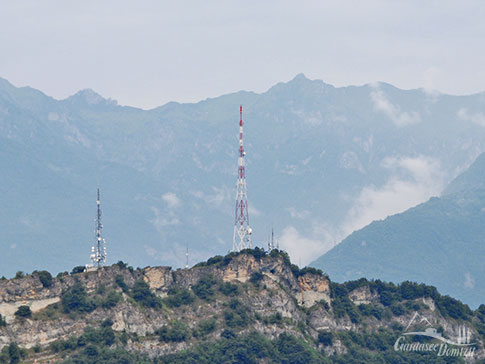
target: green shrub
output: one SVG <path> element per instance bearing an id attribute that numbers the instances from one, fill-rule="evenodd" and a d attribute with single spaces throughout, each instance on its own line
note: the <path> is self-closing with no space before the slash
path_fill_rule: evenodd
<path id="1" fill-rule="evenodd" d="M 350 319 L 352 323 L 359 323 L 360 319 L 360 315 L 359 311 L 356 306 L 347 296 L 341 296 L 340 297 L 336 297 L 333 301 L 332 307 L 336 318 L 342 318 L 347 315 Z"/>
<path id="2" fill-rule="evenodd" d="M 14 279 L 20 279 L 25 277 L 24 272 L 21 271 L 17 271 L 15 275 Z"/>
<path id="3" fill-rule="evenodd" d="M 128 293 L 129 289 L 124 280 L 123 276 L 121 275 L 116 275 L 115 279 L 115 283 L 121 288 L 124 293 Z"/>
<path id="4" fill-rule="evenodd" d="M 290 264 L 290 269 L 295 277 L 298 277 L 299 275 L 300 270 L 298 266 L 295 264 Z"/>
<path id="5" fill-rule="evenodd" d="M 207 260 L 206 265 L 208 266 L 217 264 L 223 261 L 225 257 L 218 255 L 213 257 L 212 257 Z"/>
<path id="6" fill-rule="evenodd" d="M 173 307 L 179 307 L 183 305 L 187 305 L 191 304 L 195 301 L 195 297 L 193 293 L 188 289 L 184 288 L 172 287 L 168 292 L 168 296 L 163 300 L 168 306 Z"/>
<path id="7" fill-rule="evenodd" d="M 265 325 L 276 324 L 281 324 L 283 320 L 283 318 L 280 312 L 278 312 L 276 313 L 266 317 L 264 317 L 263 321 Z"/>
<path id="8" fill-rule="evenodd" d="M 109 318 L 105 319 L 101 324 L 101 327 L 112 327 L 114 323 L 113 322 L 111 318 Z"/>
<path id="9" fill-rule="evenodd" d="M 115 264 L 117 266 L 121 269 L 126 269 L 128 265 L 122 261 L 121 260 L 119 261 Z"/>
<path id="10" fill-rule="evenodd" d="M 333 343 L 333 336 L 332 332 L 328 331 L 319 331 L 318 334 L 318 342 L 324 345 L 325 346 L 331 346 Z"/>
<path id="11" fill-rule="evenodd" d="M 374 316 L 376 319 L 381 320 L 383 315 L 383 311 L 382 307 L 379 306 L 374 304 L 361 304 L 358 306 L 360 313 L 364 316 Z"/>
<path id="12" fill-rule="evenodd" d="M 106 346 L 110 346 L 114 344 L 116 340 L 115 334 L 111 327 L 113 323 L 111 319 L 105 319 L 102 323 L 100 328 L 96 329 L 89 326 L 85 328 L 83 334 L 76 340 L 73 338 L 71 339 L 75 341 L 75 346 L 80 347 L 88 346 L 91 344 L 97 345 L 102 344 Z"/>
<path id="13" fill-rule="evenodd" d="M 275 344 L 275 346 L 279 352 L 287 358 L 282 362 L 287 362 L 293 364 L 313 364 L 322 363 L 321 357 L 304 342 L 289 334 L 283 332 L 279 337 Z"/>
<path id="14" fill-rule="evenodd" d="M 70 274 L 66 271 L 64 272 L 59 272 L 56 276 L 56 278 L 62 282 L 63 280 L 65 275 L 66 276 Z"/>
<path id="15" fill-rule="evenodd" d="M 225 310 L 223 314 L 224 315 L 225 323 L 228 327 L 235 328 L 243 328 L 248 326 L 250 319 L 248 312 L 248 308 L 243 305 L 240 301 L 236 299 L 232 299 L 229 303 L 229 310 Z"/>
<path id="16" fill-rule="evenodd" d="M 196 330 L 194 330 L 194 337 L 202 337 L 207 335 L 215 330 L 217 326 L 215 317 L 210 319 L 200 321 Z"/>
<path id="17" fill-rule="evenodd" d="M 420 285 L 414 282 L 406 281 L 401 283 L 398 287 L 399 287 L 399 291 L 402 298 L 407 300 L 411 300 L 423 297 L 425 292 L 424 287 L 426 285 L 422 284 Z"/>
<path id="18" fill-rule="evenodd" d="M 81 283 L 77 282 L 62 294 L 61 300 L 64 312 L 68 313 L 72 311 L 77 312 L 91 312 L 96 309 L 96 305 L 93 300 L 89 298 L 84 287 Z"/>
<path id="19" fill-rule="evenodd" d="M 78 346 L 78 341 L 73 337 L 71 337 L 66 340 L 58 340 L 50 344 L 50 350 L 54 353 L 59 353 L 65 351 L 71 351 L 75 350 Z"/>
<path id="20" fill-rule="evenodd" d="M 267 254 L 265 250 L 259 247 L 256 247 L 252 249 L 244 249 L 239 252 L 239 254 L 246 254 L 251 255 L 258 260 L 266 256 Z"/>
<path id="21" fill-rule="evenodd" d="M 35 274 L 39 279 L 42 285 L 47 288 L 53 285 L 53 278 L 51 274 L 47 271 L 43 270 L 44 271 L 37 271 L 33 272 L 33 276 Z"/>
<path id="22" fill-rule="evenodd" d="M 163 342 L 179 342 L 187 340 L 189 337 L 189 331 L 187 327 L 183 322 L 179 321 L 173 321 L 170 326 L 164 326 L 156 331 L 155 333 L 159 336 L 159 340 Z"/>
<path id="23" fill-rule="evenodd" d="M 390 306 L 401 299 L 397 295 L 397 294 L 390 291 L 384 291 L 380 293 L 379 299 L 383 306 Z"/>
<path id="24" fill-rule="evenodd" d="M 193 286 L 192 287 L 193 292 L 200 298 L 206 300 L 213 296 L 215 292 L 213 287 L 217 282 L 217 280 L 210 274 L 203 277 Z"/>
<path id="25" fill-rule="evenodd" d="M 21 350 L 16 343 L 10 343 L 8 347 L 8 353 L 10 360 L 10 364 L 15 364 L 19 363 L 22 358 L 21 351 Z"/>
<path id="26" fill-rule="evenodd" d="M 224 258 L 221 264 L 221 266 L 227 266 L 237 254 L 236 252 L 232 252 L 228 254 L 227 254 Z"/>
<path id="27" fill-rule="evenodd" d="M 141 304 L 146 307 L 156 308 L 160 308 L 162 306 L 160 298 L 153 293 L 151 291 L 148 284 L 143 280 L 139 280 L 135 282 L 132 291 L 132 295 L 133 299 Z"/>
<path id="28" fill-rule="evenodd" d="M 391 305 L 390 308 L 392 312 L 395 316 L 400 316 L 404 315 L 405 311 L 405 309 L 403 305 L 398 303 L 395 303 Z"/>
<path id="29" fill-rule="evenodd" d="M 32 312 L 29 306 L 23 305 L 19 307 L 15 313 L 15 316 L 22 318 L 28 318 L 32 316 Z"/>
<path id="30" fill-rule="evenodd" d="M 81 273 L 85 271 L 85 266 L 77 266 L 72 269 L 71 274 L 76 274 Z"/>
<path id="31" fill-rule="evenodd" d="M 330 293 L 332 298 L 348 298 L 348 290 L 345 285 L 340 284 L 333 282 L 331 282 L 330 287 Z"/>
<path id="32" fill-rule="evenodd" d="M 97 357 L 99 353 L 98 349 L 96 346 L 92 345 L 88 345 L 84 350 L 84 354 L 89 357 Z"/>
<path id="33" fill-rule="evenodd" d="M 122 298 L 121 294 L 115 291 L 110 291 L 107 296 L 103 300 L 101 303 L 101 306 L 106 309 L 109 309 L 115 307 L 122 299 Z"/>
<path id="34" fill-rule="evenodd" d="M 233 331 L 229 329 L 222 330 L 221 337 L 227 339 L 231 339 L 236 337 L 236 335 Z"/>
<path id="35" fill-rule="evenodd" d="M 106 286 L 103 284 L 99 284 L 96 288 L 96 294 L 99 295 L 104 295 L 106 292 Z"/>
<path id="36" fill-rule="evenodd" d="M 5 327 L 7 324 L 5 318 L 3 318 L 3 317 L 0 313 L 0 327 Z"/>
<path id="37" fill-rule="evenodd" d="M 441 296 L 436 302 L 438 308 L 441 313 L 445 316 L 449 316 L 455 319 L 468 319 L 473 313 L 469 307 L 461 302 L 449 296 Z"/>
<path id="38" fill-rule="evenodd" d="M 297 276 L 301 276 L 305 274 L 311 274 L 319 276 L 325 276 L 322 270 L 314 268 L 315 267 L 305 267 L 301 269 L 300 269 Z"/>
<path id="39" fill-rule="evenodd" d="M 328 303 L 325 299 L 320 299 L 322 300 L 318 301 L 318 305 L 319 304 L 324 307 L 324 308 L 327 312 L 330 308 L 330 305 Z"/>
<path id="40" fill-rule="evenodd" d="M 249 281 L 255 285 L 259 285 L 259 283 L 263 280 L 264 276 L 261 272 L 253 272 L 250 277 Z"/>
<path id="41" fill-rule="evenodd" d="M 220 285 L 219 289 L 221 292 L 222 293 L 227 296 L 235 296 L 239 294 L 240 290 L 239 291 L 239 287 L 237 284 L 233 284 L 229 282 L 225 282 Z"/>
<path id="42" fill-rule="evenodd" d="M 110 346 L 114 344 L 115 342 L 116 337 L 114 332 L 111 327 L 112 326 L 106 326 L 101 329 L 101 334 L 104 342 L 106 346 Z"/>
<path id="43" fill-rule="evenodd" d="M 485 304 L 481 304 L 477 309 L 476 312 L 481 315 L 485 316 Z"/>

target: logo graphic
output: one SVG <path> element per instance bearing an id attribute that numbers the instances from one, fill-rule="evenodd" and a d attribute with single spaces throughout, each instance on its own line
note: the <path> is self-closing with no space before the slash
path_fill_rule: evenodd
<path id="1" fill-rule="evenodd" d="M 469 358 L 473 356 L 477 348 L 476 343 L 471 343 L 471 333 L 468 327 L 464 326 L 459 327 L 458 332 L 458 336 L 454 339 L 445 338 L 437 329 L 433 327 L 429 320 L 424 316 L 416 312 L 404 331 L 395 342 L 393 350 L 407 352 L 435 352 L 439 356 L 465 357 Z M 413 329 L 413 327 L 422 327 L 426 327 L 423 330 Z"/>

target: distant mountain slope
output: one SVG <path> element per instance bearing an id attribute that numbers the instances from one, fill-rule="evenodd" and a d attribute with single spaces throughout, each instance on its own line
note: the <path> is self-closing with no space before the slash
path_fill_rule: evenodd
<path id="1" fill-rule="evenodd" d="M 446 188 L 443 192 L 443 195 L 445 195 L 463 191 L 467 191 L 477 189 L 485 189 L 485 153 L 480 155 L 479 155 L 472 165 L 465 171 L 454 179 Z"/>
<path id="2" fill-rule="evenodd" d="M 89 90 L 83 90 L 64 100 L 57 100 L 29 87 L 18 88 L 0 78 L 0 136 L 2 159 L 0 214 L 5 217 L 0 226 L 0 275 L 13 276 L 16 270 L 32 271 L 39 268 L 60 271 L 86 262 L 93 239 L 96 187 L 101 186 L 104 227 L 109 261 L 127 260 L 134 266 L 167 264 L 181 266 L 185 264 L 185 249 L 189 247 L 191 263 L 225 251 L 231 248 L 237 154 L 239 105 L 244 106 L 250 217 L 255 245 L 263 245 L 273 223 L 280 246 L 288 251 L 295 260 L 305 264 L 353 230 L 392 213 L 399 212 L 424 201 L 435 194 L 485 149 L 485 128 L 475 121 L 485 108 L 484 94 L 465 96 L 431 95 L 421 90 L 400 90 L 385 83 L 337 88 L 298 74 L 292 81 L 278 84 L 261 94 L 243 91 L 191 104 L 170 103 L 151 110 L 122 106 Z M 382 204 L 383 197 L 392 204 Z"/>
<path id="3" fill-rule="evenodd" d="M 485 275 L 485 189 L 483 183 L 485 176 L 485 154 L 481 154 L 469 169 L 455 179 L 446 190 L 447 194 L 439 198 L 432 198 L 427 202 L 381 221 L 376 221 L 346 238 L 340 244 L 312 263 L 312 266 L 321 268 L 337 281 L 343 281 L 360 277 L 373 278 L 394 281 L 407 279 L 434 285 L 443 292 L 454 296 L 476 307 L 483 302 L 485 295 L 485 283 L 482 279 Z"/>

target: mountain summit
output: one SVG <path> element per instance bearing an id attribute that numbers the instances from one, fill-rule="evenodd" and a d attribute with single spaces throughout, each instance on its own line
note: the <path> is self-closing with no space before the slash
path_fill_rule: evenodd
<path id="1" fill-rule="evenodd" d="M 97 105 L 102 104 L 113 105 L 117 105 L 116 100 L 108 99 L 103 98 L 102 96 L 91 89 L 85 89 L 79 91 L 75 94 L 66 99 L 67 102 L 74 104 L 78 104 Z"/>

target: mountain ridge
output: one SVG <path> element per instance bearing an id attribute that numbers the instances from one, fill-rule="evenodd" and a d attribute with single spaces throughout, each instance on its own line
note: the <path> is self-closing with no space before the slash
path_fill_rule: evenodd
<path id="1" fill-rule="evenodd" d="M 0 96 L 0 138 L 19 150 L 26 149 L 22 157 L 9 149 L 4 151 L 3 172 L 9 182 L 1 199 L 5 224 L 0 229 L 4 240 L 0 242 L 12 259 L 0 261 L 4 275 L 13 275 L 17 269 L 28 271 L 35 269 L 32 259 L 9 247 L 39 247 L 47 269 L 59 271 L 88 259 L 92 236 L 91 222 L 95 212 L 95 190 L 101 186 L 105 231 L 110 256 L 115 260 L 131 255 L 135 265 L 146 262 L 184 266 L 187 243 L 195 261 L 230 249 L 233 223 L 233 192 L 237 163 L 239 105 L 243 104 L 250 211 L 255 243 L 264 247 L 273 220 L 277 239 L 294 258 L 309 262 L 314 254 L 322 253 L 344 234 L 344 227 L 358 228 L 362 217 L 381 218 L 392 211 L 369 213 L 373 206 L 366 193 L 372 191 L 376 197 L 390 189 L 395 197 L 402 191 L 392 190 L 394 180 L 414 191 L 425 190 L 421 197 L 409 196 L 400 208 L 404 209 L 440 192 L 441 178 L 445 184 L 478 154 L 485 150 L 485 129 L 471 121 L 461 120 L 457 112 L 463 108 L 472 111 L 483 107 L 479 98 L 443 98 L 433 102 L 420 92 L 380 89 L 366 87 L 334 88 L 299 76 L 294 84 L 284 82 L 275 90 L 261 94 L 245 92 L 205 100 L 195 104 L 168 104 L 162 108 L 148 111 L 120 106 L 101 108 L 97 105 L 72 106 L 65 102 L 47 99 L 37 104 L 27 97 L 14 104 Z M 437 170 L 425 181 L 412 168 L 422 164 Z M 42 189 L 42 197 L 34 193 L 36 179 L 52 181 L 52 187 Z M 69 257 L 69 261 L 60 261 L 49 255 L 54 246 Z M 42 230 L 51 232 L 50 236 L 40 235 L 34 226 L 42 226 Z M 23 169 L 22 180 L 12 181 L 18 169 Z M 169 205 L 168 197 L 175 196 L 180 203 Z M 40 200 L 45 202 L 31 207 L 29 200 Z M 400 123 L 419 120 L 415 124 L 395 125 Z M 45 175 L 36 177 L 29 169 Z M 142 179 L 150 182 L 137 187 Z"/>
<path id="2" fill-rule="evenodd" d="M 261 95 L 267 93 L 274 88 L 278 89 L 283 86 L 288 85 L 300 85 L 303 83 L 309 84 L 310 83 L 315 85 L 320 84 L 330 89 L 347 89 L 366 88 L 373 89 L 377 87 L 384 87 L 385 89 L 396 90 L 404 92 L 415 92 L 430 93 L 424 88 L 416 88 L 406 89 L 400 88 L 384 81 L 379 81 L 369 82 L 359 85 L 355 85 L 335 86 L 320 79 L 310 79 L 303 73 L 297 73 L 294 77 L 287 81 L 278 82 L 274 85 L 269 87 L 266 91 L 258 92 L 244 90 L 234 91 L 229 93 L 211 97 L 192 102 L 182 102 L 174 100 L 165 103 L 148 109 L 141 108 L 133 105 L 119 105 L 116 100 L 104 97 L 96 91 L 91 88 L 87 88 L 81 89 L 69 96 L 62 98 L 56 98 L 30 86 L 16 86 L 7 79 L 0 76 L 0 86 L 5 85 L 8 89 L 29 90 L 39 92 L 46 97 L 56 101 L 66 101 L 78 95 L 86 92 L 93 93 L 100 97 L 104 100 L 114 102 L 120 107 L 127 107 L 145 111 L 151 111 L 162 108 L 169 104 L 174 103 L 181 105 L 194 105 L 205 101 L 217 99 L 221 97 L 242 93 L 248 93 L 257 95 Z M 437 93 L 438 97 L 444 96 L 459 97 L 481 96 L 485 94 L 485 90 L 480 92 L 460 95 L 444 93 L 438 90 L 432 90 Z"/>

